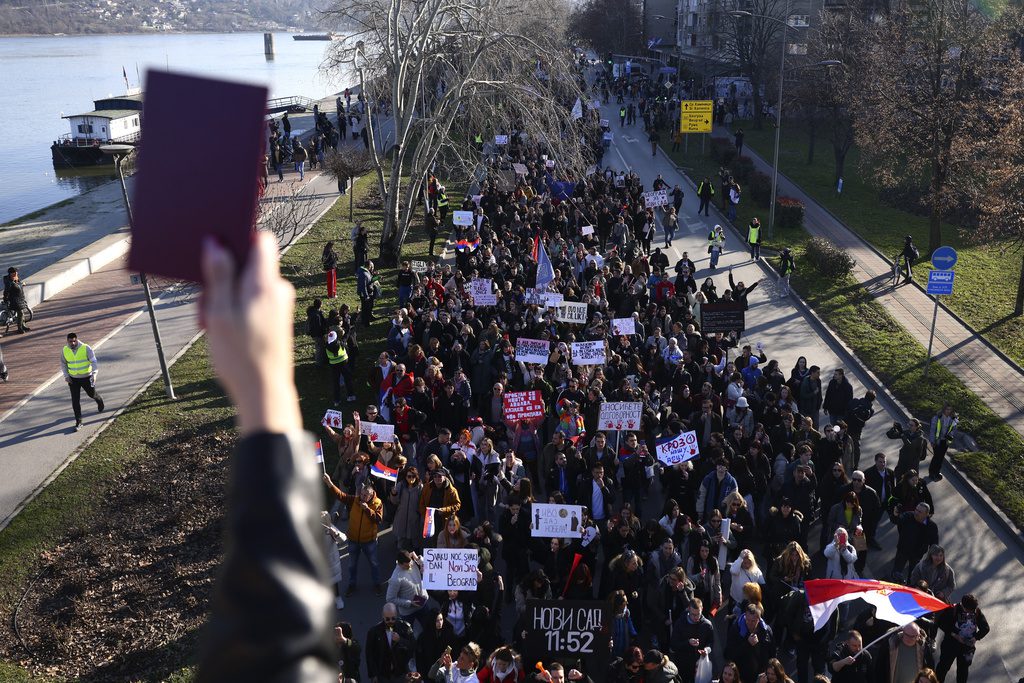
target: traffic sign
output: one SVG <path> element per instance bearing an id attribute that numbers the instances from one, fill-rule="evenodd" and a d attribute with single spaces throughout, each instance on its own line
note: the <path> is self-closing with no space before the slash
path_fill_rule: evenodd
<path id="1" fill-rule="evenodd" d="M 932 253 L 931 261 L 934 268 L 940 270 L 950 270 L 954 267 L 958 260 L 958 254 L 954 248 L 947 246 L 941 246 Z"/>
<path id="2" fill-rule="evenodd" d="M 950 270 L 931 270 L 929 275 L 926 292 L 930 295 L 951 295 L 953 291 L 955 272 Z"/>
<path id="3" fill-rule="evenodd" d="M 680 106 L 680 132 L 687 133 L 710 133 L 712 129 L 713 105 L 712 100 L 700 100 L 698 101 L 681 101 Z"/>

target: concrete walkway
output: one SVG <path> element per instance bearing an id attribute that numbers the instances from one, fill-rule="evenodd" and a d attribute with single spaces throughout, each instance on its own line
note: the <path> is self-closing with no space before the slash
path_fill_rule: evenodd
<path id="1" fill-rule="evenodd" d="M 902 284 L 894 288 L 890 283 L 892 268 L 891 255 L 884 257 L 788 178 L 780 173 L 778 183 L 778 195 L 793 197 L 802 201 L 806 207 L 805 228 L 811 235 L 824 237 L 852 256 L 856 263 L 853 275 L 917 341 L 927 349 L 935 300 L 915 284 Z M 1024 372 L 1010 360 L 999 354 L 978 334 L 940 306 L 937 317 L 933 351 L 934 358 L 954 374 L 1001 418 L 1024 437 Z M 743 153 L 753 159 L 756 169 L 770 175 L 771 163 L 746 146 Z M 926 260 L 915 267 L 930 268 Z M 716 132 L 726 136 L 727 131 L 720 128 Z"/>
<path id="2" fill-rule="evenodd" d="M 617 104 L 604 105 L 602 117 L 613 121 L 614 142 L 604 157 L 603 165 L 637 170 L 647 189 L 659 172 L 670 186 L 678 184 L 686 193 L 674 246 L 667 251 L 672 265 L 686 249 L 697 268 L 697 282 L 713 276 L 720 292 L 727 287 L 726 272 L 731 268 L 734 279 L 748 284 L 763 278 L 750 297 L 747 326 L 740 343 L 763 343 L 767 354 L 788 371 L 800 354 L 822 367 L 822 377 L 830 377 L 834 368 L 844 366 L 858 396 L 874 383 L 835 340 L 822 335 L 814 321 L 794 299 L 778 299 L 772 278 L 760 264 L 751 261 L 734 233 L 728 233 L 727 248 L 715 273 L 709 270 L 705 236 L 715 223 L 727 224 L 723 215 L 713 208 L 711 218 L 697 216 L 698 201 L 692 184 L 662 152 L 653 158 L 641 125 L 617 127 Z M 949 563 L 956 569 L 958 584 L 955 599 L 970 591 L 978 596 L 991 624 L 1013 623 L 1016 618 L 1015 596 L 1024 577 L 1024 552 L 976 494 L 956 477 L 948 475 L 943 481 L 928 485 L 935 504 L 935 518 Z M 994 629 L 979 646 L 971 671 L 971 680 L 1015 683 L 1024 669 L 1024 653 L 1011 629 Z M 890 466 L 895 462 L 899 444 L 886 438 L 883 434 L 902 411 L 881 392 L 878 413 L 867 423 L 862 440 L 862 466 L 869 466 L 868 456 L 879 451 L 888 454 Z M 880 527 L 883 550 L 870 552 L 866 578 L 886 578 L 894 553 L 896 532 L 886 519 Z M 665 240 L 659 231 L 653 246 L 662 246 Z"/>

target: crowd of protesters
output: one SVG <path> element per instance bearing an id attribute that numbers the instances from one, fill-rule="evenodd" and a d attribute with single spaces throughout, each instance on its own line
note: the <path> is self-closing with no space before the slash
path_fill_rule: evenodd
<path id="1" fill-rule="evenodd" d="M 933 482 L 956 429 L 956 414 L 948 406 L 929 424 L 892 425 L 892 453 L 861 453 L 860 434 L 875 412 L 873 391 L 856 397 L 842 367 L 827 377 L 812 357 L 785 368 L 763 348 L 740 344 L 736 333 L 701 333 L 700 306 L 725 300 L 744 304 L 757 284 L 702 274 L 688 253 L 674 260 L 651 237 L 673 224 L 683 199 L 663 207 L 644 207 L 642 191 L 669 187 L 659 175 L 648 188 L 634 172 L 597 171 L 574 182 L 556 179 L 545 165 L 546 148 L 513 134 L 502 159 L 528 168 L 510 188 L 493 173 L 460 208 L 473 214 L 472 226 L 455 226 L 455 263 L 430 263 L 422 273 L 403 262 L 395 283 L 380 283 L 365 256 L 360 265 L 361 322 L 369 323 L 380 287 L 394 285 L 400 294 L 385 345 L 368 377 L 354 377 L 347 358 L 355 349 L 356 316 L 346 308 L 323 315 L 318 301 L 310 310 L 310 330 L 327 365 L 337 408 L 343 385 L 353 401 L 356 383 L 369 382 L 376 399 L 342 429 L 324 428 L 339 452 L 336 469 L 323 476 L 335 508 L 324 519 L 333 555 L 345 536 L 336 529 L 347 520 L 348 565 L 335 571 L 338 607 L 359 587 L 360 558 L 367 558 L 372 590 L 383 597 L 382 621 L 362 637 L 345 621 L 336 627 L 342 680 L 359 679 L 361 660 L 374 681 L 563 681 L 807 681 L 823 676 L 842 682 L 919 683 L 942 680 L 955 661 L 958 683 L 965 682 L 976 644 L 989 628 L 973 594 L 956 595 L 956 573 L 945 561 L 928 486 L 918 467 L 930 456 Z M 867 611 L 840 610 L 822 630 L 813 630 L 802 585 L 807 578 L 866 578 L 868 557 L 877 551 L 896 554 L 876 576 L 927 590 L 957 606 L 891 634 L 860 654 L 891 627 Z M 529 599 L 605 600 L 611 607 L 611 667 L 601 671 L 527 652 L 520 620 Z M 423 589 L 423 547 L 480 549 L 477 590 L 437 593 Z M 583 505 L 581 538 L 532 538 L 529 508 L 537 502 Z M 605 401 L 641 402 L 642 421 L 633 432 L 604 432 L 597 418 Z M 503 394 L 533 389 L 543 396 L 545 416 L 515 423 L 504 419 Z M 695 430 L 700 457 L 666 467 L 654 456 L 658 441 Z M 565 324 L 538 296 L 539 289 L 588 306 L 584 324 Z M 548 341 L 548 362 L 534 365 L 516 360 L 516 342 L 520 337 Z M 606 356 L 600 365 L 574 365 L 572 343 L 604 341 Z M 399 546 L 389 578 L 378 554 L 378 535 L 390 526 Z M 378 444 L 360 432 L 366 421 L 394 425 L 394 441 Z M 443 188 L 431 177 L 427 229 L 437 231 Z M 496 305 L 476 305 L 469 283 L 491 279 Z M 885 522 L 897 527 L 895 547 L 882 548 L 877 530 Z M 610 320 L 631 317 L 635 333 L 615 336 Z M 708 235 L 708 254 L 728 248 L 723 230 Z M 434 534 L 423 535 L 427 510 L 434 510 Z M 375 475 L 377 466 L 397 472 L 396 481 Z M 552 267 L 538 269 L 541 251 Z"/>

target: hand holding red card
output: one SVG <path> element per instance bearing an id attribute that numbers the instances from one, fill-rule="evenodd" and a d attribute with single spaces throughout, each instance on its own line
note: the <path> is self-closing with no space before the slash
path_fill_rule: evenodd
<path id="1" fill-rule="evenodd" d="M 233 254 L 239 272 L 243 271 L 252 242 L 258 194 L 258 170 L 263 159 L 267 88 L 152 70 L 147 74 L 143 117 L 144 131 L 133 201 L 134 219 L 129 267 L 135 271 L 198 282 L 202 280 L 200 257 L 203 238 L 210 235 Z"/>

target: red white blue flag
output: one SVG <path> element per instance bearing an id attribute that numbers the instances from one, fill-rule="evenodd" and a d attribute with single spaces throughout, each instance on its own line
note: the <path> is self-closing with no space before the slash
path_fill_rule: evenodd
<path id="1" fill-rule="evenodd" d="M 321 442 L 319 440 L 315 442 L 315 456 L 316 462 L 322 466 L 322 469 L 325 468 L 324 457 Z"/>
<path id="2" fill-rule="evenodd" d="M 378 462 L 377 462 L 372 465 L 371 470 L 371 475 L 393 482 L 397 482 L 397 469 L 387 467 Z"/>
<path id="3" fill-rule="evenodd" d="M 436 516 L 437 508 L 434 508 L 427 506 L 422 533 L 424 539 L 433 537 L 437 533 Z"/>
<path id="4" fill-rule="evenodd" d="M 822 579 L 805 581 L 806 595 L 815 630 L 822 628 L 841 603 L 851 601 L 859 598 L 876 607 L 876 618 L 899 625 L 905 625 L 928 613 L 944 610 L 951 606 L 941 600 L 921 591 L 898 584 L 882 581 L 862 579 L 853 580 Z"/>

